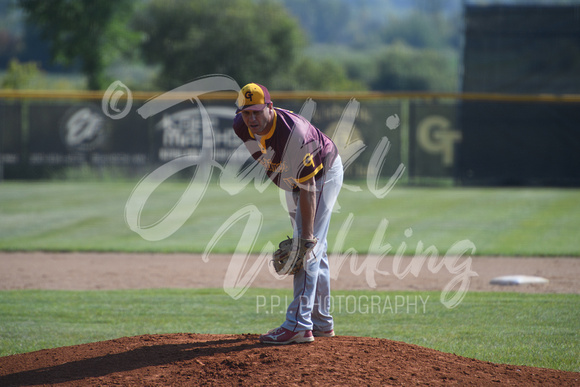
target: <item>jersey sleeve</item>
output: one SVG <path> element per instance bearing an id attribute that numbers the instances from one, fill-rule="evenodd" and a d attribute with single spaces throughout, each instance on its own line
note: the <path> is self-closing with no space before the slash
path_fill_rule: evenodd
<path id="1" fill-rule="evenodd" d="M 261 153 L 260 148 L 257 142 L 250 136 L 248 128 L 245 124 L 241 116 L 241 114 L 237 114 L 234 119 L 233 124 L 233 128 L 236 135 L 241 139 L 253 158 L 257 160 Z"/>
<path id="2" fill-rule="evenodd" d="M 246 141 L 249 136 L 247 127 L 244 122 L 242 118 L 241 114 L 238 113 L 234 118 L 232 127 L 235 133 L 242 141 Z"/>
<path id="3" fill-rule="evenodd" d="M 285 180 L 288 184 L 292 183 L 294 189 L 301 184 L 312 178 L 317 176 L 324 168 L 323 161 L 323 149 L 317 138 L 318 130 L 304 119 L 299 118 L 294 123 L 293 129 L 288 140 L 284 154 L 284 159 L 289 168 Z"/>
<path id="4" fill-rule="evenodd" d="M 316 176 L 324 167 L 321 156 L 321 148 L 317 141 L 313 140 L 303 146 L 298 153 L 297 161 L 299 162 L 296 168 L 296 179 L 298 183 L 302 183 Z"/>

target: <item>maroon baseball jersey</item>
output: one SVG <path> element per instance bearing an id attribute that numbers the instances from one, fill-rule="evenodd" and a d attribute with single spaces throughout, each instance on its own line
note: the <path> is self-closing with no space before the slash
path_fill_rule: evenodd
<path id="1" fill-rule="evenodd" d="M 299 184 L 313 177 L 318 180 L 323 176 L 326 168 L 330 168 L 337 155 L 337 149 L 333 141 L 303 117 L 290 111 L 278 108 L 274 108 L 275 113 L 272 128 L 268 133 L 257 138 L 249 129 L 244 122 L 241 113 L 235 116 L 233 126 L 235 132 L 242 140 L 254 159 L 258 161 L 265 169 L 271 180 L 279 187 L 287 191 L 299 191 Z"/>

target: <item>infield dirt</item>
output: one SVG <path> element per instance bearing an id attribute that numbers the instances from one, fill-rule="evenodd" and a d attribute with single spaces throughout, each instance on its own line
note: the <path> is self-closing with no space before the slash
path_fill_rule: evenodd
<path id="1" fill-rule="evenodd" d="M 169 288 L 220 288 L 224 286 L 225 275 L 233 259 L 231 255 L 212 255 L 205 263 L 199 254 L 134 254 L 110 253 L 0 252 L 0 290 L 15 289 L 42 289 L 75 290 Z M 469 291 L 509 291 L 543 293 L 580 293 L 580 259 L 561 257 L 546 258 L 536 257 L 473 257 L 471 270 L 478 274 L 470 278 Z M 428 263 L 422 263 L 416 277 L 411 272 L 400 279 L 394 275 L 394 257 L 388 256 L 383 258 L 362 256 L 355 260 L 346 260 L 331 281 L 331 288 L 337 290 L 410 290 L 441 291 L 457 274 L 443 267 L 436 271 L 428 269 Z M 542 276 L 550 281 L 546 284 L 507 286 L 490 285 L 490 280 L 496 276 L 519 275 Z M 270 272 L 268 266 L 264 264 L 256 274 L 251 286 L 262 288 L 291 288 L 292 280 L 275 278 Z M 400 265 L 400 271 L 414 264 L 413 257 L 404 257 Z M 331 271 L 336 261 L 336 257 L 330 256 Z M 251 257 L 247 265 L 249 267 L 256 257 Z M 372 288 L 371 279 L 377 287 Z"/>
<path id="2" fill-rule="evenodd" d="M 267 346 L 258 343 L 256 335 L 218 335 L 170 334 L 139 336 L 41 351 L 0 358 L 0 386 L 40 385 L 95 386 L 220 385 L 258 386 L 263 385 L 303 385 L 336 386 L 461 385 L 488 386 L 492 385 L 543 386 L 577 386 L 580 382 L 580 373 L 576 373 L 521 366 L 495 364 L 444 353 L 413 345 L 382 339 L 351 337 L 318 338 L 314 343 L 283 346 Z"/>

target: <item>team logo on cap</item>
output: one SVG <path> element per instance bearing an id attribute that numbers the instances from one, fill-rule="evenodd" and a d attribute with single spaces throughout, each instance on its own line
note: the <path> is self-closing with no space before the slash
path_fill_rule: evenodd
<path id="1" fill-rule="evenodd" d="M 249 100 L 250 101 L 252 101 L 253 93 L 251 91 L 247 91 L 245 94 L 245 98 Z"/>

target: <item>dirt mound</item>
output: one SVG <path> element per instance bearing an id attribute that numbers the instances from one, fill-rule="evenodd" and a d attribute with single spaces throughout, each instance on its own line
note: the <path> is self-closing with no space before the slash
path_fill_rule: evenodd
<path id="1" fill-rule="evenodd" d="M 522 366 L 504 365 L 474 360 L 413 345 L 382 339 L 340 336 L 332 338 L 317 338 L 314 343 L 283 346 L 270 346 L 259 344 L 257 335 L 166 334 L 162 335 L 146 335 L 39 351 L 0 358 L 0 386 L 29 385 L 65 385 L 69 386 L 112 385 L 295 385 L 304 383 L 312 385 L 414 385 L 418 384 L 437 385 L 514 385 L 571 386 L 580 384 L 580 373 L 576 373 Z"/>

